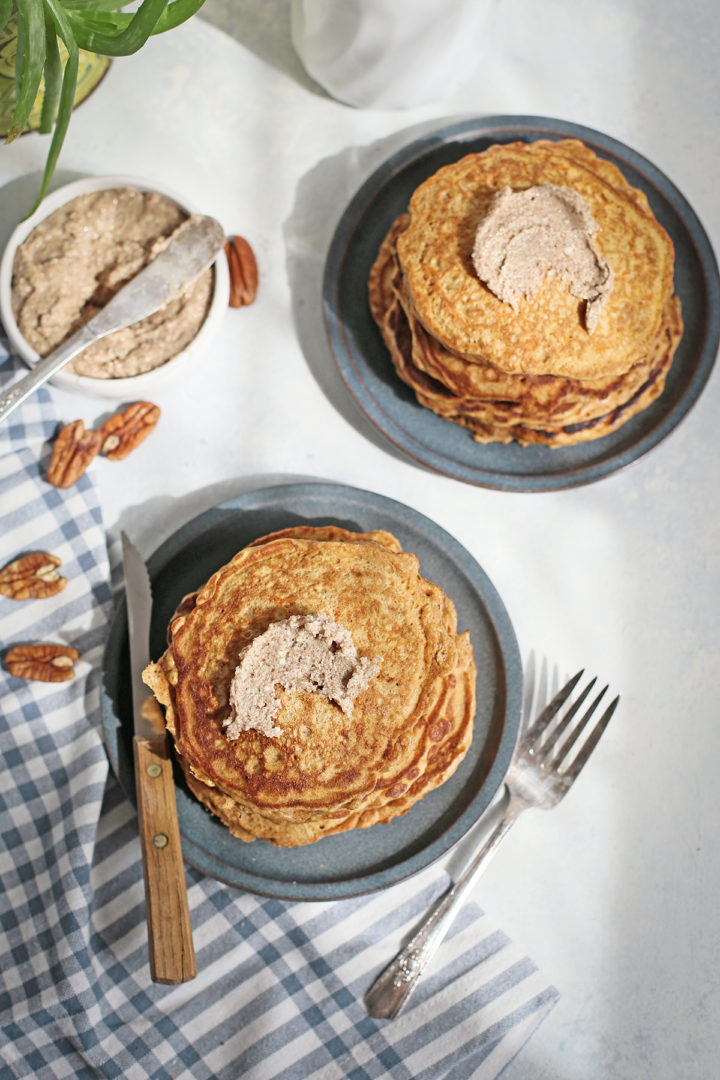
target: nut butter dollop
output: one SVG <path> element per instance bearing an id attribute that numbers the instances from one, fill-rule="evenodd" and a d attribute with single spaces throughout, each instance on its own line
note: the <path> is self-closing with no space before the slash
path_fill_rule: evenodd
<path id="1" fill-rule="evenodd" d="M 382 662 L 381 658 L 359 658 L 349 630 L 322 613 L 292 616 L 274 623 L 241 651 L 230 689 L 230 703 L 232 714 L 225 722 L 225 735 L 234 740 L 245 730 L 255 729 L 271 737 L 279 737 L 283 730 L 273 722 L 283 704 L 275 691 L 278 685 L 286 690 L 301 690 L 319 694 L 338 705 L 345 715 L 351 715 L 355 699 L 377 673 Z"/>
<path id="2" fill-rule="evenodd" d="M 599 251 L 594 239 L 599 227 L 583 198 L 571 188 L 550 184 L 544 184 L 516 191 L 506 186 L 492 198 L 487 213 L 477 229 L 471 258 L 477 275 L 498 298 L 516 309 L 522 296 L 529 299 L 535 296 L 546 274 L 552 271 L 568 284 L 571 293 L 584 302 L 584 326 L 590 334 L 597 325 L 604 304 L 612 287 L 612 269 Z"/>

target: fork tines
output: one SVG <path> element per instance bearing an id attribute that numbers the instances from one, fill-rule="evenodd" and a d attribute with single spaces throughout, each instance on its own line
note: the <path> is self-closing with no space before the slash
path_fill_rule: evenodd
<path id="1" fill-rule="evenodd" d="M 579 695 L 569 706 L 558 721 L 557 716 L 568 701 L 584 673 L 582 669 L 565 685 L 542 712 L 528 730 L 527 739 L 535 745 L 533 756 L 537 764 L 559 771 L 568 758 L 608 689 L 607 685 L 599 691 L 582 716 L 573 724 L 575 718 L 595 686 L 596 678 L 592 678 Z M 574 780 L 590 756 L 606 728 L 619 702 L 619 696 L 615 697 L 587 736 L 570 765 L 561 771 L 568 780 Z"/>
<path id="2" fill-rule="evenodd" d="M 573 781 L 586 763 L 598 743 L 608 724 L 619 702 L 619 694 L 612 701 L 590 732 L 580 748 L 572 762 L 564 771 L 569 780 Z M 582 729 L 607 689 L 606 685 L 589 709 L 575 733 L 574 738 L 568 740 L 567 748 L 563 747 L 559 753 L 561 762 L 565 760 L 567 752 L 571 749 Z"/>

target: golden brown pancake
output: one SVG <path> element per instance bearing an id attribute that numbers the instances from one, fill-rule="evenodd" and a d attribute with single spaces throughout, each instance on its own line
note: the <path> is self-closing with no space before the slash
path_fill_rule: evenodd
<path id="1" fill-rule="evenodd" d="M 191 790 L 242 839 L 264 838 L 285 847 L 311 842 L 327 833 L 384 821 L 407 811 L 415 801 L 447 778 L 463 757 L 471 741 L 475 699 L 475 666 L 467 633 L 457 634 L 455 607 L 441 589 L 421 577 L 416 557 L 403 552 L 394 536 L 383 531 L 361 534 L 330 526 L 324 528 L 300 527 L 283 530 L 254 542 L 213 575 L 205 586 L 184 599 L 170 624 L 168 650 L 146 673 L 146 681 L 166 709 L 166 721 Z M 324 612 L 349 630 L 360 656 L 383 657 L 379 672 L 355 700 L 350 717 L 320 694 L 276 688 L 283 704 L 274 722 L 282 729 L 279 738 L 248 729 L 232 740 L 225 735 L 230 683 L 242 648 L 276 622 L 293 614 Z"/>
<path id="2" fill-rule="evenodd" d="M 559 428 L 535 427 L 525 422 L 505 423 L 503 419 L 495 420 L 491 415 L 483 416 L 482 409 L 474 412 L 471 405 L 460 403 L 457 411 L 447 407 L 430 393 L 417 392 L 418 401 L 444 417 L 468 428 L 476 441 L 485 443 L 514 441 L 522 445 L 542 445 L 553 447 L 567 446 L 599 438 L 616 430 L 632 416 L 646 408 L 662 393 L 671 358 L 669 353 L 651 373 L 647 381 L 636 396 L 627 403 L 617 406 L 602 416 Z"/>
<path id="3" fill-rule="evenodd" d="M 631 367 L 621 371 L 622 352 L 601 349 L 604 368 L 598 364 L 596 376 L 579 378 L 561 374 L 515 371 L 491 357 L 465 353 L 433 335 L 419 313 L 423 306 L 412 291 L 413 275 L 408 273 L 401 253 L 413 221 L 413 198 L 410 211 L 396 219 L 382 243 L 367 283 L 369 303 L 399 376 L 413 389 L 419 402 L 440 416 L 468 428 L 477 441 L 564 446 L 601 437 L 618 428 L 660 395 L 682 332 L 680 304 L 672 289 L 672 245 L 660 227 L 648 229 L 670 260 L 658 280 L 664 283 L 660 293 L 664 297 L 657 326 Z M 535 169 L 561 166 L 569 175 L 593 171 L 608 201 L 608 188 L 629 205 L 628 216 L 654 220 L 645 194 L 629 185 L 615 165 L 601 158 L 576 139 L 554 143 L 514 144 L 469 157 L 483 159 L 485 180 L 494 167 L 515 168 L 525 148 L 530 166 Z M 445 199 L 438 212 L 451 220 L 469 200 L 470 181 L 463 172 L 464 181 L 453 195 L 445 186 Z M 476 286 L 506 310 L 505 316 L 523 321 L 523 314 L 498 300 L 475 278 Z M 581 326 L 578 301 L 574 300 L 581 336 L 600 340 Z M 505 323 L 499 321 L 494 344 L 499 350 Z M 468 158 L 457 164 L 474 177 Z M 435 258 L 426 274 L 432 276 L 439 264 Z M 447 180 L 455 166 L 440 170 Z M 555 344 L 561 351 L 565 343 L 559 338 Z M 540 294 L 525 306 L 540 302 Z M 457 322 L 463 324 L 463 306 Z"/>
<path id="4" fill-rule="evenodd" d="M 405 814 L 424 796 L 446 781 L 453 773 L 469 748 L 472 737 L 472 721 L 475 705 L 475 670 L 469 638 L 465 637 L 459 642 L 463 656 L 456 682 L 448 688 L 454 700 L 446 705 L 446 717 L 430 727 L 431 744 L 424 768 L 415 780 L 410 772 L 406 779 L 391 785 L 385 780 L 357 809 L 304 816 L 304 820 L 267 817 L 260 814 L 251 806 L 234 800 L 221 791 L 198 780 L 180 757 L 189 788 L 202 803 L 225 823 L 233 834 L 246 841 L 261 838 L 285 847 L 307 844 L 334 833 L 386 823 Z"/>
<path id="5" fill-rule="evenodd" d="M 497 145 L 442 168 L 417 188 L 411 198 L 408 224 L 396 241 L 406 291 L 416 315 L 427 331 L 449 350 L 513 374 L 549 374 L 588 379 L 624 373 L 645 360 L 662 323 L 663 312 L 672 283 L 674 252 L 670 238 L 646 207 L 646 201 L 605 163 L 599 166 L 593 152 L 577 140 L 543 141 Z M 520 301 L 517 311 L 497 298 L 476 276 L 471 260 L 474 235 L 494 195 L 505 187 L 520 191 L 541 183 L 569 187 L 583 197 L 599 227 L 595 242 L 614 272 L 614 284 L 596 329 L 590 334 L 583 325 L 581 304 L 558 277 L 547 275 L 534 299 Z"/>
<path id="6" fill-rule="evenodd" d="M 661 392 L 682 330 L 678 302 L 673 296 L 669 301 L 664 324 L 647 361 L 623 376 L 581 381 L 552 376 L 513 376 L 493 370 L 489 365 L 469 364 L 443 348 L 429 336 L 412 316 L 408 317 L 397 293 L 382 316 L 381 331 L 399 376 L 414 389 L 418 401 L 442 417 L 470 428 L 477 441 L 563 446 L 593 439 L 612 432 L 655 400 Z"/>
<path id="7" fill-rule="evenodd" d="M 645 360 L 625 374 L 589 380 L 578 380 L 548 375 L 510 375 L 486 363 L 470 362 L 446 349 L 427 332 L 415 316 L 403 291 L 402 276 L 394 244 L 406 219 L 404 215 L 394 224 L 382 246 L 371 275 L 369 290 L 370 306 L 393 353 L 395 348 L 411 349 L 411 364 L 442 384 L 454 397 L 475 403 L 493 403 L 496 420 L 504 419 L 509 423 L 522 421 L 537 427 L 559 427 L 596 419 L 636 396 L 649 381 L 653 372 L 668 352 L 668 333 L 675 343 L 680 334 L 679 305 L 675 297 L 669 298 L 663 316 L 663 332 L 656 337 L 653 348 Z M 400 304 L 411 335 L 399 328 L 402 317 L 395 309 Z M 423 383 L 414 372 L 415 382 Z M 409 359 L 401 366 L 408 367 Z"/>

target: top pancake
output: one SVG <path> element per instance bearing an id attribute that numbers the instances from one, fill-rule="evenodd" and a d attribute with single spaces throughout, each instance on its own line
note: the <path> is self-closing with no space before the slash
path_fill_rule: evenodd
<path id="1" fill-rule="evenodd" d="M 576 379 L 592 379 L 621 374 L 646 361 L 662 327 L 667 299 L 672 293 L 674 250 L 670 238 L 653 216 L 644 195 L 629 185 L 618 170 L 577 140 L 543 141 L 497 145 L 444 167 L 419 186 L 411 196 L 409 224 L 397 239 L 397 251 L 404 278 L 404 291 L 420 323 L 440 344 L 469 361 L 488 363 L 510 374 L 562 375 Z M 476 276 L 471 260 L 475 232 L 494 194 L 506 186 L 521 191 L 540 183 L 570 187 L 584 198 L 599 227 L 595 242 L 614 272 L 614 284 L 595 331 L 588 333 L 582 321 L 582 304 L 558 277 L 547 275 L 534 299 L 521 300 L 517 310 L 499 300 Z"/>
<path id="2" fill-rule="evenodd" d="M 426 727 L 429 735 L 429 747 L 424 767 L 407 770 L 406 775 L 393 782 L 383 781 L 355 806 L 326 812 L 261 813 L 250 803 L 228 796 L 219 788 L 199 780 L 181 756 L 180 763 L 192 793 L 226 824 L 232 834 L 247 842 L 262 838 L 280 847 L 292 847 L 311 843 L 334 833 L 386 823 L 408 812 L 416 802 L 448 779 L 465 755 L 472 741 L 476 674 L 471 645 L 467 634 L 457 637 L 459 656 L 455 680 L 447 680 L 447 693 L 434 717 L 428 715 Z"/>
<path id="3" fill-rule="evenodd" d="M 383 532 L 360 534 L 337 528 L 298 527 L 265 537 L 244 549 L 193 595 L 184 599 L 170 625 L 170 646 L 147 680 L 167 709 L 166 719 L 188 774 L 232 801 L 224 819 L 236 820 L 238 834 L 265 836 L 277 843 L 308 842 L 316 819 L 324 818 L 329 830 L 350 814 L 376 807 L 404 794 L 433 760 L 423 793 L 445 776 L 450 763 L 442 741 L 451 734 L 455 765 L 469 745 L 474 709 L 474 665 L 467 634 L 457 635 L 455 607 L 441 589 L 421 577 L 416 557 L 401 551 L 395 537 Z M 282 706 L 275 722 L 283 731 L 277 739 L 249 729 L 232 741 L 225 736 L 222 723 L 228 714 L 228 691 L 240 649 L 274 622 L 291 614 L 323 612 L 349 629 L 360 656 L 383 657 L 380 671 L 356 699 L 350 719 L 322 696 L 301 691 L 280 691 Z M 296 825 L 308 822 L 308 839 L 297 839 Z"/>
<path id="4" fill-rule="evenodd" d="M 403 288 L 402 274 L 394 247 L 407 222 L 407 215 L 401 215 L 390 229 L 381 247 L 369 277 L 368 300 L 399 375 L 413 388 L 419 401 L 441 416 L 469 427 L 478 441 L 517 441 L 523 444 L 567 445 L 608 434 L 659 395 L 683 327 L 677 296 L 667 299 L 661 331 L 656 337 L 646 361 L 620 375 L 581 380 L 552 375 L 516 375 L 503 372 L 487 363 L 466 361 L 430 336 L 415 316 Z"/>

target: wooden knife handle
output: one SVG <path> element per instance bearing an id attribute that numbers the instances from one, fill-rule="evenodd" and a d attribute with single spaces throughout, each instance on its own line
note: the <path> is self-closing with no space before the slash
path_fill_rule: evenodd
<path id="1" fill-rule="evenodd" d="M 143 864 L 151 978 L 157 983 L 176 984 L 193 979 L 197 974 L 177 814 L 174 784 L 167 733 L 150 737 L 134 736 L 134 754 L 138 811 Z"/>

